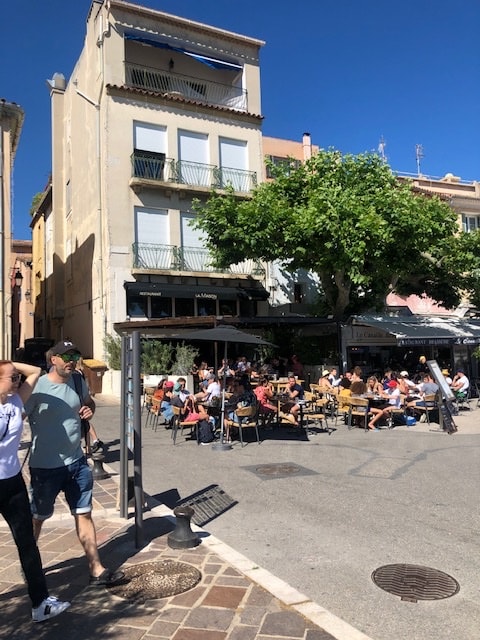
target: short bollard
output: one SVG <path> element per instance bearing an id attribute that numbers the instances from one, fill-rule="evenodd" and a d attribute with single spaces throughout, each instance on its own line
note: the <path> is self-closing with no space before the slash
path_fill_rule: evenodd
<path id="1" fill-rule="evenodd" d="M 93 466 L 92 473 L 94 480 L 100 480 L 110 478 L 110 474 L 104 470 L 103 466 L 103 462 L 105 458 L 104 454 L 99 453 L 97 454 L 92 454 Z"/>
<path id="2" fill-rule="evenodd" d="M 175 508 L 173 512 L 176 517 L 176 527 L 174 531 L 169 534 L 167 539 L 169 547 L 179 549 L 193 548 L 199 544 L 200 540 L 191 529 L 190 522 L 191 519 L 194 514 L 193 508 L 186 506 L 180 506 Z"/>

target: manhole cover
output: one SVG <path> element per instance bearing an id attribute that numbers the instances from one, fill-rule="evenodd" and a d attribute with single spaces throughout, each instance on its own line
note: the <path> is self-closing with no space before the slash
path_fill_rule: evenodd
<path id="1" fill-rule="evenodd" d="M 270 479 L 276 479 L 294 476 L 296 477 L 312 475 L 316 475 L 317 473 L 300 465 L 287 461 L 280 463 L 273 463 L 243 467 L 245 469 L 256 474 L 260 478 L 265 480 Z"/>
<path id="2" fill-rule="evenodd" d="M 287 463 L 279 463 L 275 464 L 268 464 L 257 466 L 256 469 L 257 473 L 264 475 L 270 476 L 277 475 L 290 475 L 295 474 L 300 472 L 301 468 L 293 464 Z"/>
<path id="3" fill-rule="evenodd" d="M 149 562 L 125 568 L 125 580 L 123 584 L 110 588 L 108 592 L 132 602 L 143 603 L 148 600 L 164 598 L 182 593 L 196 586 L 201 579 L 201 572 L 193 566 L 179 562 L 167 560 L 160 562 Z"/>
<path id="4" fill-rule="evenodd" d="M 441 571 L 431 568 L 417 565 L 405 564 L 394 564 L 382 566 L 372 573 L 372 579 L 377 586 L 390 593 L 400 596 L 401 600 L 416 602 L 420 600 L 435 600 L 447 598 L 457 594 L 460 589 L 458 582 L 451 576 Z"/>

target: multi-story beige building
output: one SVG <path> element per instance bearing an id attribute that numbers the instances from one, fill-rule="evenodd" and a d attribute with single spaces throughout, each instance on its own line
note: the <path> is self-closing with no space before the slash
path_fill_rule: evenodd
<path id="1" fill-rule="evenodd" d="M 21 286 L 15 284 L 15 276 L 18 270 L 15 258 L 12 254 L 11 244 L 12 240 L 12 176 L 14 160 L 18 145 L 24 118 L 23 108 L 14 103 L 10 103 L 3 99 L 0 102 L 0 358 L 11 358 L 20 338 L 19 329 L 18 305 Z M 14 316 L 16 336 L 12 336 L 12 314 Z M 17 277 L 18 283 L 22 281 Z"/>
<path id="2" fill-rule="evenodd" d="M 77 341 L 85 355 L 103 357 L 103 338 L 117 321 L 203 315 L 264 315 L 268 293 L 263 286 L 264 268 L 251 260 L 231 267 L 226 273 L 213 270 L 199 233 L 190 226 L 193 199 L 205 200 L 212 189 L 231 185 L 240 198 L 245 198 L 263 175 L 259 59 L 261 41 L 118 0 L 93 0 L 87 20 L 84 47 L 68 81 L 58 72 L 50 79 L 52 111 L 52 173 L 51 202 L 46 195 L 32 223 L 34 242 L 34 272 L 41 277 L 36 286 L 40 315 L 44 314 L 45 324 L 36 330 L 57 339 L 66 335 Z"/>

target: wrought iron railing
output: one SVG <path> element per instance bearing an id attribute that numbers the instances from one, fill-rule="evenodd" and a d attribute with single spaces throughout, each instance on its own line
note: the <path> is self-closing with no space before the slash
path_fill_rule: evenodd
<path id="1" fill-rule="evenodd" d="M 205 80 L 196 77 L 192 77 L 125 62 L 126 81 L 127 85 L 146 90 L 196 101 L 209 105 L 220 106 L 242 111 L 247 111 L 247 91 L 239 87 Z"/>
<path id="2" fill-rule="evenodd" d="M 194 247 L 182 247 L 171 245 L 167 245 L 140 243 L 134 243 L 132 247 L 133 257 L 133 268 L 144 269 L 200 272 L 211 273 L 229 273 L 237 275 L 246 275 L 258 277 L 264 277 L 265 271 L 260 262 L 256 260 L 250 259 L 231 266 L 227 269 L 222 269 L 212 266 L 212 258 L 207 249 Z"/>
<path id="3" fill-rule="evenodd" d="M 257 185 L 257 177 L 255 172 L 207 164 L 167 158 L 163 154 L 139 150 L 135 150 L 131 157 L 132 167 L 132 173 L 133 177 L 155 180 L 162 182 L 170 182 L 195 186 L 203 186 L 211 188 L 225 188 L 231 185 L 236 192 L 249 192 Z"/>

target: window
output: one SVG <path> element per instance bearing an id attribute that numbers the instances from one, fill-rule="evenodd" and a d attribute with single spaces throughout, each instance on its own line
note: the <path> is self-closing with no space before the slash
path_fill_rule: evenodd
<path id="1" fill-rule="evenodd" d="M 290 170 L 299 168 L 301 164 L 301 161 L 292 158 L 269 155 L 267 157 L 271 164 L 272 163 L 274 167 L 284 167 L 287 171 L 287 175 Z M 266 178 L 274 178 L 271 165 L 266 165 Z"/>
<path id="2" fill-rule="evenodd" d="M 303 290 L 303 285 L 300 283 L 295 283 L 294 286 L 294 302 L 297 303 L 302 303 L 304 299 L 305 296 Z"/>
<path id="3" fill-rule="evenodd" d="M 171 256 L 169 248 L 165 246 L 170 244 L 169 220 L 168 211 L 163 209 L 143 208 L 135 208 L 135 222 L 136 249 L 137 253 L 135 261 L 136 266 L 141 268 L 162 269 L 170 268 L 171 262 Z"/>
<path id="4" fill-rule="evenodd" d="M 191 317 L 195 315 L 194 306 L 194 302 L 193 298 L 175 298 L 175 317 L 186 316 Z"/>
<path id="5" fill-rule="evenodd" d="M 209 165 L 208 135 L 189 131 L 179 131 L 179 170 L 178 181 L 187 184 L 205 186 L 210 186 L 212 183 L 212 177 Z"/>
<path id="6" fill-rule="evenodd" d="M 462 214 L 462 227 L 464 232 L 471 232 L 477 230 L 475 229 L 480 229 L 480 217 L 474 216 L 467 216 L 466 214 Z"/>
<path id="7" fill-rule="evenodd" d="M 172 299 L 159 296 L 151 296 L 150 299 L 151 306 L 151 310 L 150 317 L 153 318 L 172 317 Z"/>
<path id="8" fill-rule="evenodd" d="M 147 297 L 138 295 L 129 295 L 127 298 L 127 315 L 131 318 L 147 318 Z"/>
<path id="9" fill-rule="evenodd" d="M 220 152 L 221 182 L 220 187 L 224 187 L 230 185 L 237 191 L 247 192 L 251 190 L 250 176 L 247 172 L 248 161 L 247 156 L 247 143 L 243 141 L 224 138 L 220 138 Z"/>
<path id="10" fill-rule="evenodd" d="M 166 127 L 134 122 L 134 141 L 133 176 L 138 177 L 160 180 L 164 180 L 164 171 L 167 143 Z"/>

